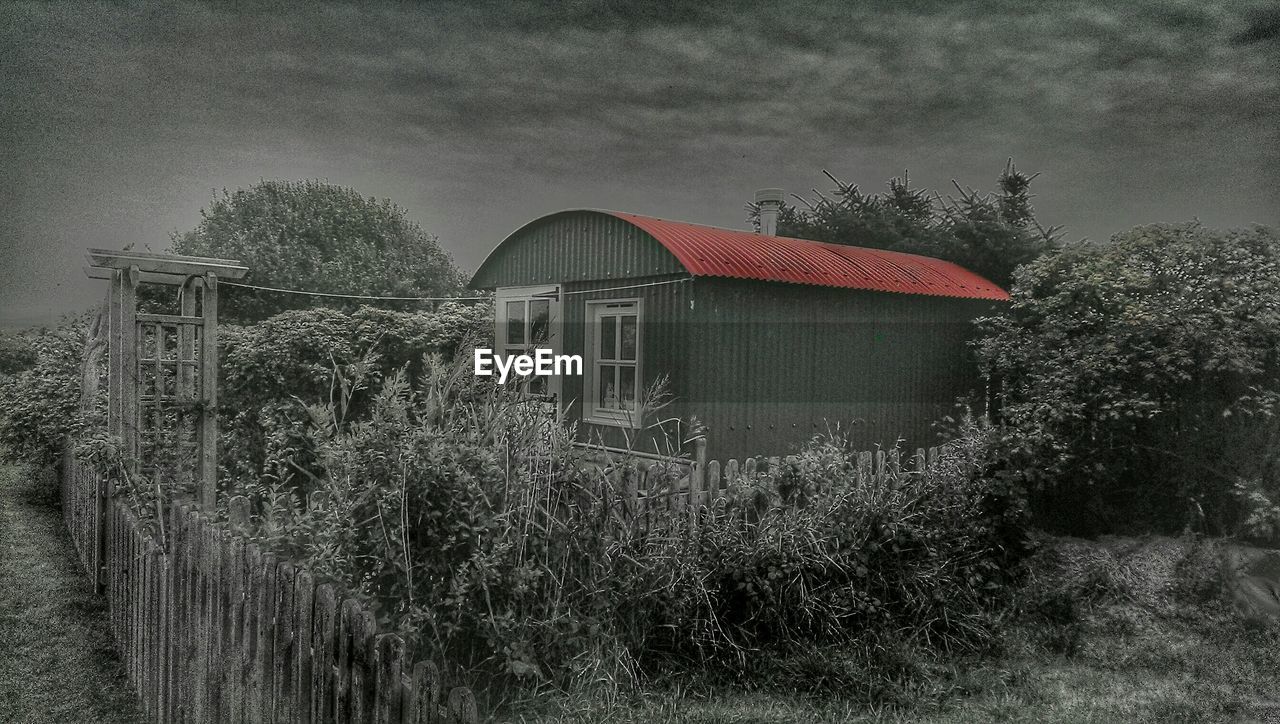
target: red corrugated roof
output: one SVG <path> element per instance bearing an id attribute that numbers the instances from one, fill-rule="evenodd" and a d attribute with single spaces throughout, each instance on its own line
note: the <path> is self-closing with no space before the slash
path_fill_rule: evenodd
<path id="1" fill-rule="evenodd" d="M 650 234 L 668 249 L 692 275 L 749 279 L 915 294 L 1008 301 L 1009 295 L 996 284 L 954 263 L 918 255 L 795 239 L 679 222 L 618 212 L 608 212 Z"/>

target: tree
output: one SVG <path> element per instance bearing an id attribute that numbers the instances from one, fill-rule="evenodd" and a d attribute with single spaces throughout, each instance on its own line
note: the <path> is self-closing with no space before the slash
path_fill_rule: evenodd
<path id="1" fill-rule="evenodd" d="M 385 296 L 441 297 L 457 295 L 466 281 L 437 240 L 407 218 L 405 210 L 389 201 L 363 197 L 352 189 L 312 180 L 298 182 L 266 181 L 215 198 L 193 230 L 172 235 L 175 253 L 237 259 L 251 268 L 244 282 L 266 286 L 320 292 Z M 313 306 L 322 301 L 327 305 L 354 308 L 358 302 L 343 303 L 321 298 L 237 289 L 220 297 L 220 316 L 231 321 L 255 321 L 287 309 Z"/>
<path id="2" fill-rule="evenodd" d="M 953 261 L 1007 288 L 1015 269 L 1057 245 L 1057 229 L 1041 227 L 1034 215 L 1029 188 L 1035 176 L 1018 172 L 1010 160 L 998 179 L 998 193 L 985 195 L 957 185 L 958 199 L 911 187 L 907 174 L 889 181 L 886 193 L 865 194 L 855 185 L 844 182 L 824 171 L 836 187 L 829 195 L 815 190 L 813 200 L 800 199 L 803 207 L 784 203 L 779 214 L 778 231 L 780 235 L 826 242 L 919 254 Z M 750 219 L 759 228 L 758 207 L 748 204 Z"/>
<path id="3" fill-rule="evenodd" d="M 1047 254 L 1018 271 L 1009 309 L 999 317 L 985 320 L 979 355 L 987 375 L 1003 384 L 1003 417 L 1013 466 L 1040 492 L 1042 525 L 1087 533 L 1139 528 L 1176 531 L 1185 525 L 1269 537 L 1280 531 L 1280 293 L 1280 234 L 1269 228 L 1223 231 L 1188 224 L 1140 226 L 1112 237 L 1111 242 L 1074 245 Z"/>

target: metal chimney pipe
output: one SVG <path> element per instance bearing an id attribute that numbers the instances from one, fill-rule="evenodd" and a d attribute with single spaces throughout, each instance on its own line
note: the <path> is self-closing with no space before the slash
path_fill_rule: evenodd
<path id="1" fill-rule="evenodd" d="M 755 196 L 755 202 L 759 210 L 760 234 L 770 236 L 776 235 L 778 216 L 784 197 L 783 189 L 770 188 L 758 190 Z"/>

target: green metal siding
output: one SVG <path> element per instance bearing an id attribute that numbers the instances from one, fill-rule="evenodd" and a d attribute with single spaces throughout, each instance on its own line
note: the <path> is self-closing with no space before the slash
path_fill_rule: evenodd
<path id="1" fill-rule="evenodd" d="M 591 211 L 573 211 L 542 218 L 516 231 L 485 260 L 473 279 L 472 286 L 479 289 L 539 284 L 611 279 L 624 279 L 685 272 L 678 260 L 651 236 L 628 222 L 606 213 Z"/>
<path id="2" fill-rule="evenodd" d="M 993 309 L 990 302 L 719 279 L 698 279 L 696 316 L 687 332 L 690 340 L 686 404 L 708 426 L 708 455 L 718 458 L 790 453 L 809 438 L 839 424 L 859 446 L 891 445 L 900 437 L 911 447 L 934 443 L 933 422 L 951 412 L 956 397 L 982 391 L 968 340 L 973 337 L 973 319 Z"/>
<path id="3" fill-rule="evenodd" d="M 695 281 L 617 289 L 621 285 L 638 285 L 675 280 L 678 276 L 667 275 L 626 280 L 607 280 L 566 284 L 562 292 L 563 342 L 561 353 L 583 354 L 585 364 L 590 364 L 593 358 L 584 351 L 585 317 L 588 303 L 595 300 L 640 299 L 642 307 L 640 364 L 643 384 L 647 386 L 664 373 L 670 379 L 669 391 L 675 399 L 670 406 L 663 409 L 661 416 L 687 419 L 694 411 L 684 402 L 690 391 L 686 384 L 696 377 L 691 367 L 689 328 L 689 300 L 693 298 Z M 579 422 L 579 440 L 619 447 L 629 445 L 653 453 L 655 441 L 664 453 L 663 441 L 653 439 L 657 431 L 640 432 L 613 426 L 583 422 L 583 377 L 567 377 L 563 380 L 562 393 L 566 403 L 565 420 Z"/>

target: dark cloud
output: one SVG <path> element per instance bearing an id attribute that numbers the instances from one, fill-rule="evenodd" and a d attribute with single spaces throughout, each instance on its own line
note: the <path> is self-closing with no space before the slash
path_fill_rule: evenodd
<path id="1" fill-rule="evenodd" d="M 1045 174 L 1037 183 L 1045 220 L 1096 238 L 1136 223 L 1198 216 L 1214 224 L 1278 223 L 1280 85 L 1274 3 L 1074 0 L 1070 2 L 674 3 L 650 2 L 463 3 L 344 5 L 18 3 L 0 7 L 0 133 L 0 231 L 4 316 L 29 317 L 82 306 L 98 293 L 77 271 L 82 247 L 136 242 L 162 248 L 170 231 L 190 227 L 214 188 L 244 186 L 264 177 L 322 177 L 396 200 L 443 240 L 464 267 L 473 267 L 503 235 L 534 215 L 569 206 L 606 206 L 729 225 L 742 225 L 741 206 L 755 186 L 780 185 L 799 190 L 821 181 L 820 167 L 872 188 L 907 167 L 921 184 L 946 187 L 951 178 L 986 186 L 1008 155 Z"/>
<path id="2" fill-rule="evenodd" d="M 1232 39 L 1239 44 L 1250 44 L 1270 40 L 1280 39 L 1280 5 L 1255 9 L 1249 15 L 1247 27 L 1235 35 Z"/>

